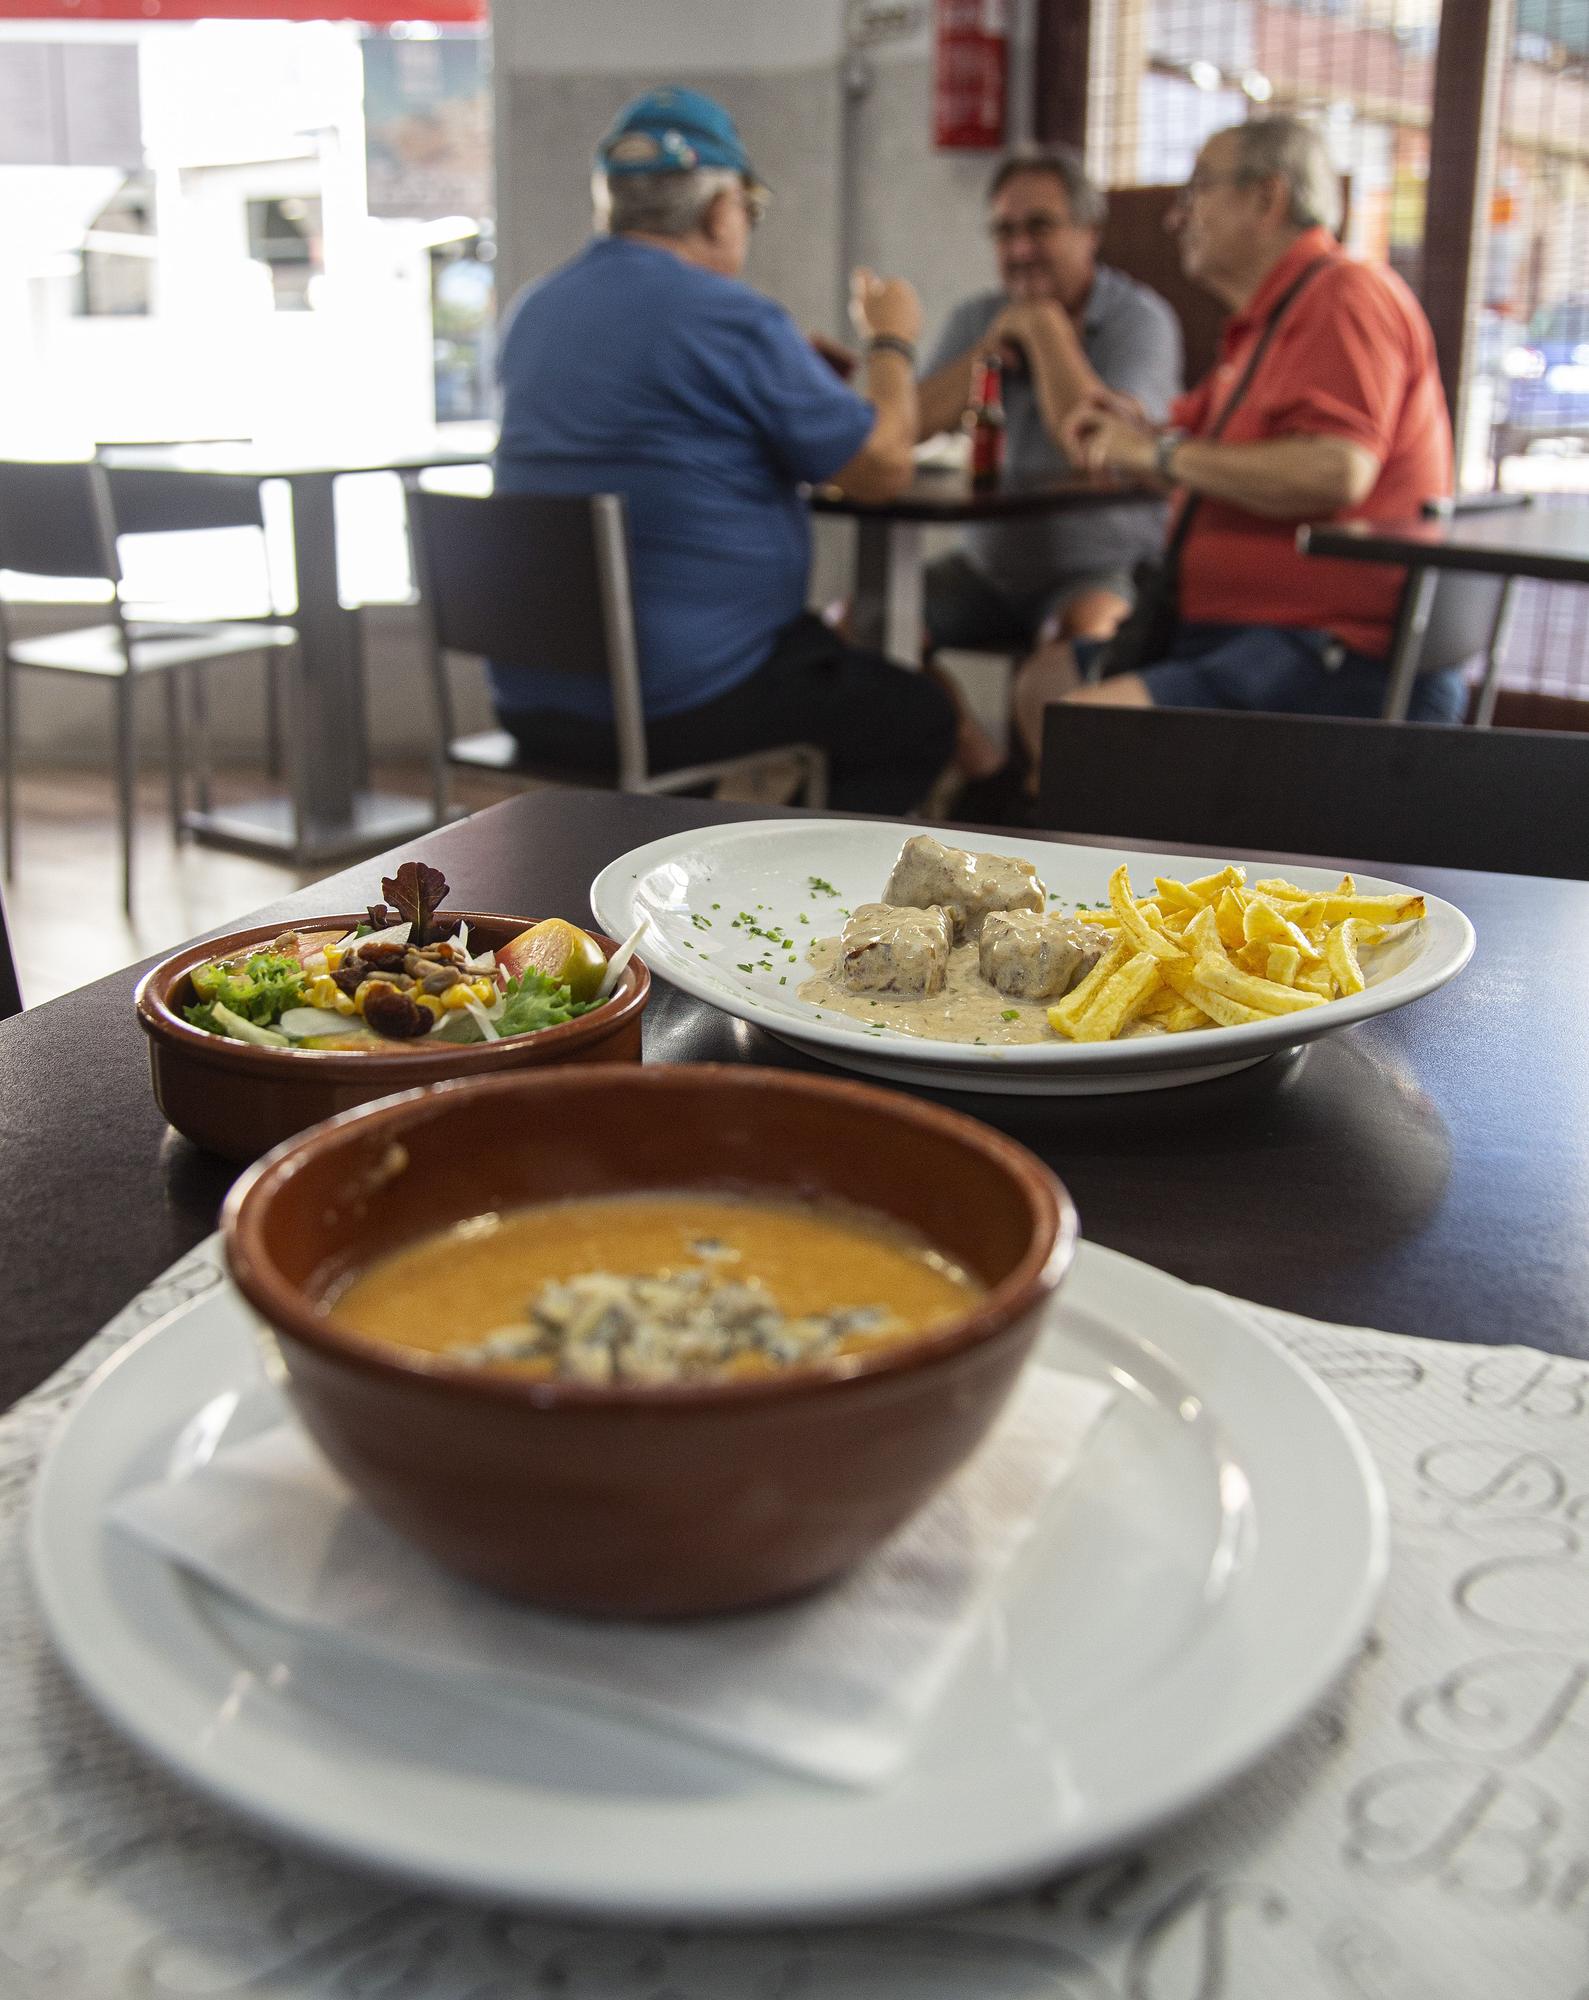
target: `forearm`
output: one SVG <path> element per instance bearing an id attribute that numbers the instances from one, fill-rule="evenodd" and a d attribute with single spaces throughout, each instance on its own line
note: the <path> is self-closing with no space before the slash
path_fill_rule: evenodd
<path id="1" fill-rule="evenodd" d="M 870 349 L 866 359 L 866 389 L 875 412 L 872 431 L 855 457 L 838 474 L 835 482 L 848 496 L 865 501 L 889 499 L 909 483 L 914 467 L 913 453 L 918 431 L 918 399 L 913 369 L 909 360 L 895 348 Z"/>
<path id="2" fill-rule="evenodd" d="M 970 400 L 974 357 L 973 349 L 922 380 L 917 386 L 918 412 L 917 437 L 923 440 L 958 427 Z"/>
<path id="3" fill-rule="evenodd" d="M 1379 473 L 1379 462 L 1366 449 L 1339 438 L 1293 437 L 1242 443 L 1190 440 L 1179 445 L 1172 454 L 1171 471 L 1174 482 L 1197 494 L 1225 502 L 1266 518 L 1303 521 L 1332 515 L 1367 498 Z"/>
<path id="4" fill-rule="evenodd" d="M 1056 444 L 1061 443 L 1061 426 L 1079 404 L 1106 386 L 1088 359 L 1070 321 L 1055 315 L 1041 330 L 1039 334 L 1023 343 L 1035 398 L 1047 434 Z"/>

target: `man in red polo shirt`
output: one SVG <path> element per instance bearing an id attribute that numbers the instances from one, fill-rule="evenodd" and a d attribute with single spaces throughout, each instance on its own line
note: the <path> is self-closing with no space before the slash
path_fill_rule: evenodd
<path id="1" fill-rule="evenodd" d="M 1090 648 L 1045 647 L 1023 667 L 1015 695 L 1018 726 L 1035 763 L 1045 704 L 1058 699 L 1137 706 L 1224 707 L 1341 715 L 1380 713 L 1385 691 L 1385 663 L 1405 574 L 1386 567 L 1304 557 L 1294 546 L 1298 523 L 1328 519 L 1399 520 L 1452 488 L 1452 437 L 1429 326 L 1414 296 L 1394 272 L 1350 259 L 1337 241 L 1340 187 L 1319 133 L 1297 118 L 1274 117 L 1222 131 L 1207 142 L 1171 219 L 1185 271 L 1231 307 L 1217 368 L 1172 407 L 1168 427 L 1154 427 L 1128 399 L 1103 391 L 1069 417 L 1067 445 L 1075 462 L 1163 483 L 1197 505 L 1180 554 L 1178 621 L 1162 658 L 1088 686 L 1080 684 Z M 1417 680 L 1410 712 L 1415 719 L 1456 721 L 1465 701 L 1459 670 Z M 1222 424 L 1221 417 L 1272 317 L 1276 321 L 1251 380 Z"/>

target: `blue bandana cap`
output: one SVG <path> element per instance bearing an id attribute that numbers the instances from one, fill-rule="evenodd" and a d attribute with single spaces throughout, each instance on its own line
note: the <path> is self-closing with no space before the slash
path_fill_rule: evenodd
<path id="1" fill-rule="evenodd" d="M 596 148 L 596 167 L 608 177 L 690 171 L 700 168 L 728 169 L 740 174 L 749 190 L 766 191 L 751 165 L 732 118 L 725 108 L 704 94 L 682 87 L 668 87 L 648 92 L 627 105 Z"/>

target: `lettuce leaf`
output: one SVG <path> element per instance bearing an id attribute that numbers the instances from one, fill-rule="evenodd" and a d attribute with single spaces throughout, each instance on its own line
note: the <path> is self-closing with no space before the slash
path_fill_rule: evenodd
<path id="1" fill-rule="evenodd" d="M 215 1018 L 214 1007 L 219 1004 L 241 1019 L 259 1026 L 272 1026 L 285 1011 L 301 1003 L 307 981 L 298 960 L 284 954 L 260 953 L 243 961 L 213 962 L 203 969 L 203 1001 L 184 1010 L 187 1021 L 211 1033 L 225 1034 L 224 1025 Z"/>
<path id="2" fill-rule="evenodd" d="M 601 1001 L 582 1002 L 573 1000 L 568 986 L 556 982 L 547 975 L 531 968 L 509 980 L 504 990 L 505 1006 L 495 1022 L 499 1035 L 504 1038 L 532 1032 L 574 1019 L 605 1003 Z"/>

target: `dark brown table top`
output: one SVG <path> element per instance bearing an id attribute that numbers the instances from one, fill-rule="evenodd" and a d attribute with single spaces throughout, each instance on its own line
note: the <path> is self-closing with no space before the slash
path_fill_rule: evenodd
<path id="1" fill-rule="evenodd" d="M 942 1097 L 1040 1151 L 1072 1187 L 1087 1235 L 1192 1281 L 1321 1317 L 1455 1340 L 1518 1341 L 1589 1359 L 1589 1066 L 1583 994 L 1589 990 L 1589 883 L 1405 868 L 1393 872 L 1460 905 L 1478 928 L 1476 959 L 1454 983 L 1423 1001 L 1236 1076 L 1168 1091 L 1073 1099 Z M 0 1024 L 0 1238 L 4 1251 L 0 1406 L 45 1376 L 167 1265 L 210 1230 L 233 1171 L 171 1134 L 151 1101 L 143 1039 L 130 1006 L 136 967 Z M 587 886 L 602 866 L 631 847 L 684 827 L 768 816 L 756 808 L 600 793 L 545 792 L 523 796 L 269 906 L 262 921 L 360 906 L 396 859 L 423 856 L 446 869 L 458 906 L 588 918 Z M 659 982 L 646 1021 L 647 1060 L 754 1062 L 819 1068 L 771 1039 Z"/>
<path id="2" fill-rule="evenodd" d="M 1555 504 L 1537 501 L 1527 506 L 1439 518 L 1414 518 L 1392 523 L 1352 522 L 1306 526 L 1298 532 L 1298 548 L 1311 555 L 1533 578 L 1569 584 L 1589 583 L 1589 506 L 1571 500 Z"/>
<path id="3" fill-rule="evenodd" d="M 1028 480 L 1008 479 L 989 491 L 973 492 L 965 472 L 921 470 L 906 490 L 887 502 L 863 502 L 849 498 L 830 486 L 813 489 L 810 499 L 813 511 L 865 520 L 952 524 L 985 519 L 1013 517 L 1163 499 L 1157 490 L 1107 476 L 1079 476 Z"/>

